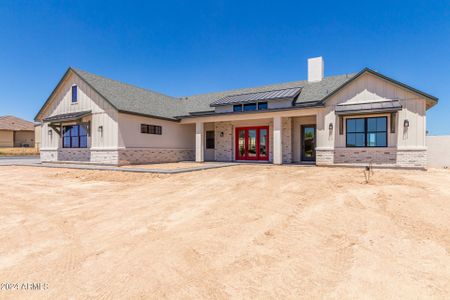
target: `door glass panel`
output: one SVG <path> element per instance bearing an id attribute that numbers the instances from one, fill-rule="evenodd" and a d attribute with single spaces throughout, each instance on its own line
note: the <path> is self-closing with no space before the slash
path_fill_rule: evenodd
<path id="1" fill-rule="evenodd" d="M 243 157 L 245 153 L 245 130 L 239 130 L 239 141 L 238 139 L 239 155 L 241 157 Z"/>
<path id="2" fill-rule="evenodd" d="M 261 129 L 260 132 L 260 147 L 259 151 L 261 159 L 262 158 L 267 157 L 267 129 Z"/>
<path id="3" fill-rule="evenodd" d="M 314 159 L 314 131 L 315 131 L 313 127 L 304 127 L 303 130 L 303 139 L 304 137 L 303 144 L 303 155 L 305 160 L 309 160 Z"/>
<path id="4" fill-rule="evenodd" d="M 252 129 L 248 130 L 248 156 L 251 157 L 256 157 L 257 152 L 256 149 L 256 129 Z"/>

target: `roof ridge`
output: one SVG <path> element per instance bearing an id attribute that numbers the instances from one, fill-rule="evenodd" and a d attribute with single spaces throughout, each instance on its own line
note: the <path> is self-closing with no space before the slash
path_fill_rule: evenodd
<path id="1" fill-rule="evenodd" d="M 292 89 L 303 88 L 303 86 L 293 86 L 295 87 L 281 88 L 268 91 L 251 92 L 238 94 L 229 95 L 224 97 L 224 98 L 229 97 L 233 97 L 237 96 L 246 95 L 256 94 L 263 93 L 274 92 L 288 90 Z"/>
<path id="2" fill-rule="evenodd" d="M 194 94 L 187 96 L 180 96 L 180 98 L 186 98 L 199 96 L 218 93 L 231 93 L 235 91 L 239 91 L 249 89 L 265 88 L 269 88 L 271 86 L 282 85 L 286 84 L 286 85 L 290 84 L 301 83 L 319 83 L 322 81 L 314 82 L 310 82 L 306 79 L 302 80 L 298 80 L 285 82 L 281 82 L 262 85 L 248 87 L 238 88 L 228 90 L 224 90 L 206 93 L 202 93 Z M 358 73 L 356 72 L 352 73 L 348 73 L 340 74 L 337 75 L 325 76 L 324 79 L 331 79 L 335 77 L 349 76 L 353 76 Z M 305 85 L 301 86 L 297 86 L 303 88 L 304 86 Z M 251 93 L 259 93 L 257 92 L 248 92 Z M 288 88 L 283 88 L 286 89 L 290 89 Z M 281 90 L 283 89 L 278 89 Z"/>
<path id="3" fill-rule="evenodd" d="M 152 93 L 160 95 L 166 97 L 179 101 L 179 98 L 172 96 L 156 91 L 146 88 L 140 87 L 136 85 L 128 83 L 118 80 L 110 78 L 105 76 L 82 70 L 78 68 L 70 67 L 73 70 L 79 75 L 81 76 L 83 75 L 78 73 L 80 72 L 85 73 L 99 77 L 103 79 L 109 80 L 123 85 L 141 90 Z"/>

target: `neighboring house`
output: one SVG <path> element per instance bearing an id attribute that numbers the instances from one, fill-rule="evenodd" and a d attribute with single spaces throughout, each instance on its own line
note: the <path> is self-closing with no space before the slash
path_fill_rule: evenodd
<path id="1" fill-rule="evenodd" d="M 426 132 L 426 111 L 437 103 L 437 98 L 367 68 L 353 74 L 325 77 L 322 57 L 308 59 L 308 80 L 176 98 L 102 77 L 70 67 L 36 116 L 36 121 L 43 122 L 42 133 L 41 160 L 46 161 L 83 161 L 116 165 L 187 160 L 236 161 L 270 162 L 275 164 L 308 162 L 320 165 L 347 164 L 368 164 L 403 167 L 425 168 L 427 163 Z"/>
<path id="2" fill-rule="evenodd" d="M 34 123 L 12 116 L 0 116 L 0 147 L 34 147 L 35 143 L 35 138 Z"/>

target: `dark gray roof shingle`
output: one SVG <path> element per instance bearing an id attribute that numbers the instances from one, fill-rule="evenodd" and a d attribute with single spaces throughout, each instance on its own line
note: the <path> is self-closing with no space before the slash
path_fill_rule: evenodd
<path id="1" fill-rule="evenodd" d="M 186 113 L 183 105 L 180 99 L 172 97 L 156 92 L 141 88 L 131 85 L 110 79 L 77 69 L 73 69 L 76 73 L 90 85 L 116 108 L 120 111 L 171 119 L 174 119 L 174 116 L 178 115 L 182 115 Z"/>
<path id="2" fill-rule="evenodd" d="M 287 89 L 301 87 L 301 92 L 296 101 L 296 104 L 310 102 L 319 101 L 334 90 L 352 78 L 356 74 L 346 74 L 335 76 L 325 77 L 322 81 L 318 82 L 298 81 L 283 83 L 269 85 L 257 87 L 233 90 L 196 95 L 182 98 L 188 98 L 182 101 L 185 105 L 185 109 L 189 113 L 208 111 L 214 110 L 210 106 L 210 104 L 217 100 L 228 96 L 241 94 L 265 92 L 283 89 Z"/>
<path id="3" fill-rule="evenodd" d="M 255 96 L 260 96 L 264 93 L 276 95 L 278 90 L 286 90 L 290 93 L 300 91 L 300 95 L 297 97 L 296 104 L 319 101 L 334 90 L 352 78 L 354 74 L 325 77 L 322 81 L 318 82 L 298 81 L 268 85 L 264 86 L 201 94 L 185 97 L 177 98 L 110 79 L 77 69 L 71 69 L 82 78 L 116 108 L 120 111 L 171 119 L 197 112 L 212 111 L 213 109 L 210 105 L 216 101 L 229 97 L 236 99 L 245 94 Z"/>

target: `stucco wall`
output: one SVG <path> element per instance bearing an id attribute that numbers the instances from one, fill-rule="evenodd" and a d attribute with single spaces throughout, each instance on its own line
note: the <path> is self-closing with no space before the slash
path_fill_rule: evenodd
<path id="1" fill-rule="evenodd" d="M 14 134 L 13 131 L 0 130 L 0 147 L 12 147 L 14 146 L 13 137 Z"/>
<path id="2" fill-rule="evenodd" d="M 180 149 L 191 150 L 195 149 L 195 125 L 189 124 L 181 124 L 178 122 L 163 120 L 155 118 L 146 117 L 121 113 L 119 115 L 119 148 L 144 148 L 167 149 Z M 148 134 L 141 133 L 141 124 L 154 125 L 162 126 L 162 135 Z"/>
<path id="3" fill-rule="evenodd" d="M 428 166 L 430 167 L 441 168 L 445 167 L 450 168 L 450 135 L 445 136 L 427 136 L 426 138 L 428 150 L 427 152 L 428 160 Z"/>

